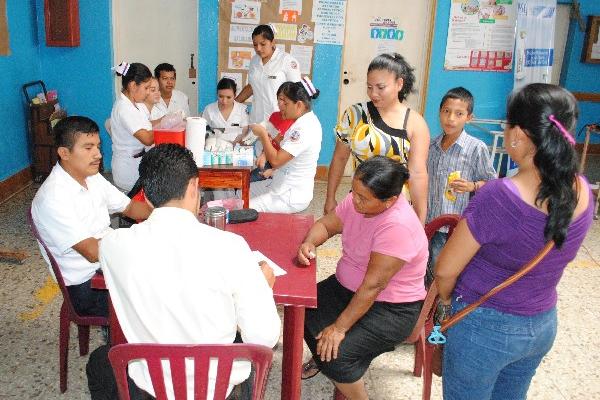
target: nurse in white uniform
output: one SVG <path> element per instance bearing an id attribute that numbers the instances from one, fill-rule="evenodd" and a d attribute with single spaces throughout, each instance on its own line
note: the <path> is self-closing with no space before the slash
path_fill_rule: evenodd
<path id="1" fill-rule="evenodd" d="M 242 139 L 246 134 L 248 130 L 248 115 L 246 105 L 239 103 L 234 100 L 237 87 L 235 81 L 229 78 L 222 78 L 217 85 L 217 101 L 206 106 L 203 112 L 202 117 L 207 120 L 207 125 L 213 129 L 214 134 L 207 138 L 205 144 L 205 150 L 230 150 L 236 143 L 240 143 Z"/>
<path id="2" fill-rule="evenodd" d="M 250 123 L 255 124 L 269 119 L 272 113 L 279 110 L 277 102 L 277 89 L 285 82 L 299 82 L 301 77 L 299 63 L 294 57 L 275 47 L 274 38 L 274 29 L 269 25 L 258 25 L 252 33 L 253 44 L 256 54 L 251 60 L 249 66 L 248 83 L 236 98 L 241 104 L 253 95 L 252 106 L 250 116 Z"/>
<path id="3" fill-rule="evenodd" d="M 311 100 L 316 98 L 319 92 L 306 76 L 299 82 L 286 82 L 281 85 L 277 92 L 279 107 L 283 118 L 296 120 L 286 132 L 280 144 L 281 148 L 277 151 L 271 143 L 271 137 L 263 126 L 256 124 L 251 125 L 251 129 L 262 143 L 267 160 L 275 170 L 271 179 L 250 183 L 250 207 L 262 212 L 296 213 L 302 211 L 308 207 L 313 197 L 314 179 L 321 145 L 322 135 L 321 125 L 315 114 L 311 110 Z"/>
<path id="4" fill-rule="evenodd" d="M 143 102 L 149 93 L 149 88 L 152 75 L 148 67 L 140 63 L 122 63 L 115 68 L 117 75 L 122 76 L 122 90 L 114 104 L 111 114 L 110 123 L 112 135 L 112 170 L 114 184 L 125 192 L 130 191 L 138 178 L 138 166 L 144 151 L 144 146 L 152 146 L 154 139 L 152 125 L 142 107 L 137 104 Z"/>
<path id="5" fill-rule="evenodd" d="M 146 97 L 143 103 L 137 103 L 138 108 L 142 109 L 147 117 L 152 123 L 153 127 L 160 124 L 161 118 L 156 118 L 154 113 L 156 112 L 156 105 L 161 99 L 159 88 L 158 80 L 152 76 L 149 88 L 149 93 Z"/>

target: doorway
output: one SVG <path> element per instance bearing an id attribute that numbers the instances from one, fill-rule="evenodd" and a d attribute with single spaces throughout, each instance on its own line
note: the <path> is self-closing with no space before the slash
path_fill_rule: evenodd
<path id="1" fill-rule="evenodd" d="M 341 74 L 340 93 L 338 108 L 338 118 L 351 105 L 368 99 L 366 89 L 366 77 L 368 65 L 375 56 L 382 53 L 396 52 L 402 55 L 414 69 L 415 78 L 414 93 L 408 96 L 406 101 L 410 107 L 423 113 L 428 72 L 428 68 L 436 6 L 436 0 L 379 0 L 375 1 L 347 0 L 346 24 Z M 345 175 L 352 175 L 351 158 L 345 170 Z"/>
<path id="2" fill-rule="evenodd" d="M 176 1 L 162 0 L 112 0 L 113 50 L 113 63 L 117 64 L 122 61 L 133 62 L 140 62 L 148 66 L 152 72 L 155 66 L 163 62 L 172 63 L 177 71 L 176 88 L 188 96 L 191 115 L 198 115 L 198 91 L 196 78 L 189 78 L 190 58 L 194 54 L 194 65 L 196 67 L 198 47 L 198 0 L 180 0 Z M 115 93 L 119 93 L 121 89 L 120 79 L 115 79 Z"/>

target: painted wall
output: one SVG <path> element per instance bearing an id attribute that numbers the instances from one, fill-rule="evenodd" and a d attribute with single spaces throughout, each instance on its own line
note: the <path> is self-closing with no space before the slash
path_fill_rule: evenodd
<path id="1" fill-rule="evenodd" d="M 464 86 L 472 92 L 476 103 L 474 112 L 477 118 L 504 119 L 506 98 L 513 86 L 513 73 L 468 72 L 464 71 L 444 71 L 443 66 L 450 9 L 450 0 L 438 0 L 429 85 L 429 91 L 426 104 L 425 117 L 429 125 L 433 137 L 441 133 L 438 114 L 440 100 L 447 90 L 456 86 Z M 583 46 L 584 34 L 575 22 L 571 20 L 561 77 L 561 85 L 574 92 L 578 91 L 600 93 L 600 65 L 582 63 L 580 59 Z M 600 103 L 580 103 L 581 114 L 577 130 L 587 123 L 600 121 Z M 600 15 L 600 2 L 596 0 L 580 0 L 582 16 L 587 20 L 587 15 Z M 489 142 L 491 137 L 474 129 L 471 133 Z M 570 4 L 570 0 L 560 0 L 559 3 Z M 600 138 L 596 137 L 592 142 L 600 144 Z M 583 142 L 583 135 L 576 138 L 578 142 Z"/>
<path id="2" fill-rule="evenodd" d="M 585 92 L 600 93 L 600 64 L 595 64 L 583 63 L 580 61 L 584 42 L 585 33 L 580 30 L 578 25 L 572 21 L 570 26 L 565 53 L 565 61 L 561 75 L 561 85 L 574 92 Z M 584 127 L 587 124 L 600 122 L 600 103 L 584 102 L 580 102 L 580 115 L 577 132 L 580 132 Z M 581 2 L 581 13 L 587 25 L 587 15 L 600 15 L 600 1 L 594 0 L 585 0 Z M 594 135 L 591 139 L 591 143 L 600 143 L 600 135 Z M 582 132 L 577 138 L 577 142 L 583 142 L 585 133 Z"/>
<path id="3" fill-rule="evenodd" d="M 112 153 L 110 140 L 104 128 L 104 121 L 110 117 L 114 95 L 113 80 L 115 76 L 111 71 L 112 61 L 112 44 L 111 1 L 79 1 L 80 35 L 80 47 L 47 47 L 45 41 L 45 30 L 43 14 L 43 0 L 37 0 L 41 69 L 42 78 L 47 87 L 58 90 L 59 100 L 62 106 L 66 108 L 69 115 L 79 115 L 86 116 L 94 120 L 100 127 L 105 169 L 110 169 L 110 160 Z"/>
<path id="4" fill-rule="evenodd" d="M 30 165 L 27 134 L 27 106 L 22 90 L 22 84 L 41 79 L 40 60 L 38 50 L 36 14 L 36 0 L 28 1 L 6 1 L 11 52 L 9 56 L 0 56 L 0 70 L 2 74 L 0 81 L 0 125 L 2 129 L 0 136 L 0 182 Z"/>
<path id="5" fill-rule="evenodd" d="M 87 115 L 100 124 L 106 168 L 110 169 L 110 141 L 103 127 L 103 122 L 109 116 L 114 96 L 113 87 L 111 36 L 111 1 L 84 1 L 79 3 L 80 12 L 81 46 L 76 48 L 51 48 L 44 45 L 43 0 L 7 1 L 7 11 L 12 54 L 0 59 L 0 69 L 5 77 L 0 82 L 0 96 L 3 105 L 0 109 L 0 124 L 5 127 L 0 139 L 0 181 L 25 168 L 30 162 L 27 146 L 26 108 L 21 91 L 21 84 L 38 79 L 44 80 L 49 88 L 58 90 L 61 102 L 71 115 Z M 439 100 L 450 87 L 464 85 L 472 91 L 476 100 L 475 114 L 482 118 L 503 118 L 506 96 L 513 87 L 512 73 L 452 72 L 442 70 L 448 26 L 450 0 L 438 0 L 428 93 L 424 115 L 434 136 L 440 133 L 438 114 Z M 329 164 L 335 143 L 332 130 L 336 123 L 342 50 L 341 46 L 316 45 L 314 55 L 314 82 L 321 92 L 313 107 L 322 124 L 324 135 L 319 164 Z M 218 23 L 218 4 L 217 0 L 199 1 L 199 110 L 215 99 L 217 75 L 217 29 L 206 29 Z M 600 65 L 582 64 L 580 60 L 584 34 L 572 22 L 569 34 L 569 45 L 566 50 L 562 84 L 572 91 L 600 92 Z M 580 125 L 600 120 L 600 104 L 581 103 Z M 600 15 L 600 3 L 596 0 L 580 0 L 583 15 Z M 595 138 L 593 142 L 600 142 L 600 138 Z"/>
<path id="6" fill-rule="evenodd" d="M 335 143 L 333 129 L 337 121 L 337 114 L 339 91 L 339 82 L 342 53 L 342 46 L 316 44 L 314 49 L 313 60 L 313 81 L 315 85 L 321 92 L 318 99 L 313 102 L 313 110 L 320 120 L 323 130 L 323 138 L 322 147 L 318 164 L 329 164 Z M 218 34 L 217 29 L 203 29 L 203 26 L 216 26 L 218 22 L 218 1 L 200 1 L 199 8 L 199 55 L 199 108 L 200 112 L 208 104 L 216 101 L 217 65 Z"/>

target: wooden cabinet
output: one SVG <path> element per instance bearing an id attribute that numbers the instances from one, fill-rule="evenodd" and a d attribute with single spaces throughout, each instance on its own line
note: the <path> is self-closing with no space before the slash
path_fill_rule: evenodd
<path id="1" fill-rule="evenodd" d="M 44 0 L 44 7 L 46 42 L 46 46 L 69 47 L 76 47 L 80 45 L 79 19 L 78 0 Z"/>
<path id="2" fill-rule="evenodd" d="M 29 123 L 32 164 L 32 176 L 36 182 L 43 180 L 51 171 L 57 160 L 57 154 L 51 124 L 51 117 L 55 110 L 54 107 L 57 101 L 52 101 L 48 103 L 38 104 L 31 104 L 29 107 Z"/>

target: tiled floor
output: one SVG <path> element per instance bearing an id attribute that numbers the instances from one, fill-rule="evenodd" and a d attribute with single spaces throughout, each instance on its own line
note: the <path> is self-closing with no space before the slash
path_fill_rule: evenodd
<path id="1" fill-rule="evenodd" d="M 71 329 L 72 340 L 70 349 L 68 391 L 62 396 L 58 388 L 58 315 L 62 297 L 49 279 L 48 270 L 26 225 L 26 213 L 36 189 L 31 187 L 0 206 L 0 247 L 21 248 L 30 255 L 22 265 L 0 263 L 0 399 L 89 399 L 84 368 L 88 357 L 79 357 L 75 329 Z M 600 302 L 598 287 L 600 283 L 600 223 L 596 220 L 576 260 L 566 269 L 559 287 L 559 331 L 554 347 L 538 370 L 529 392 L 529 399 L 557 400 L 600 399 L 600 360 L 598 354 L 600 335 L 597 330 Z M 397 399 L 420 399 L 422 385 L 421 380 L 411 375 L 413 351 L 411 346 L 400 346 L 396 351 L 377 358 L 367 373 L 366 380 L 370 396 L 372 400 Z M 339 239 L 333 239 L 320 248 L 318 254 L 319 279 L 323 279 L 334 271 L 339 254 Z M 320 374 L 302 385 L 302 399 L 331 399 L 332 385 Z M 275 353 L 274 366 L 270 376 L 266 398 L 270 400 L 279 399 L 281 364 L 281 345 Z M 315 199 L 308 212 L 320 216 L 324 199 L 325 183 L 316 183 Z M 432 399 L 441 399 L 441 382 L 435 378 Z M 91 349 L 102 343 L 99 330 L 93 330 Z"/>

